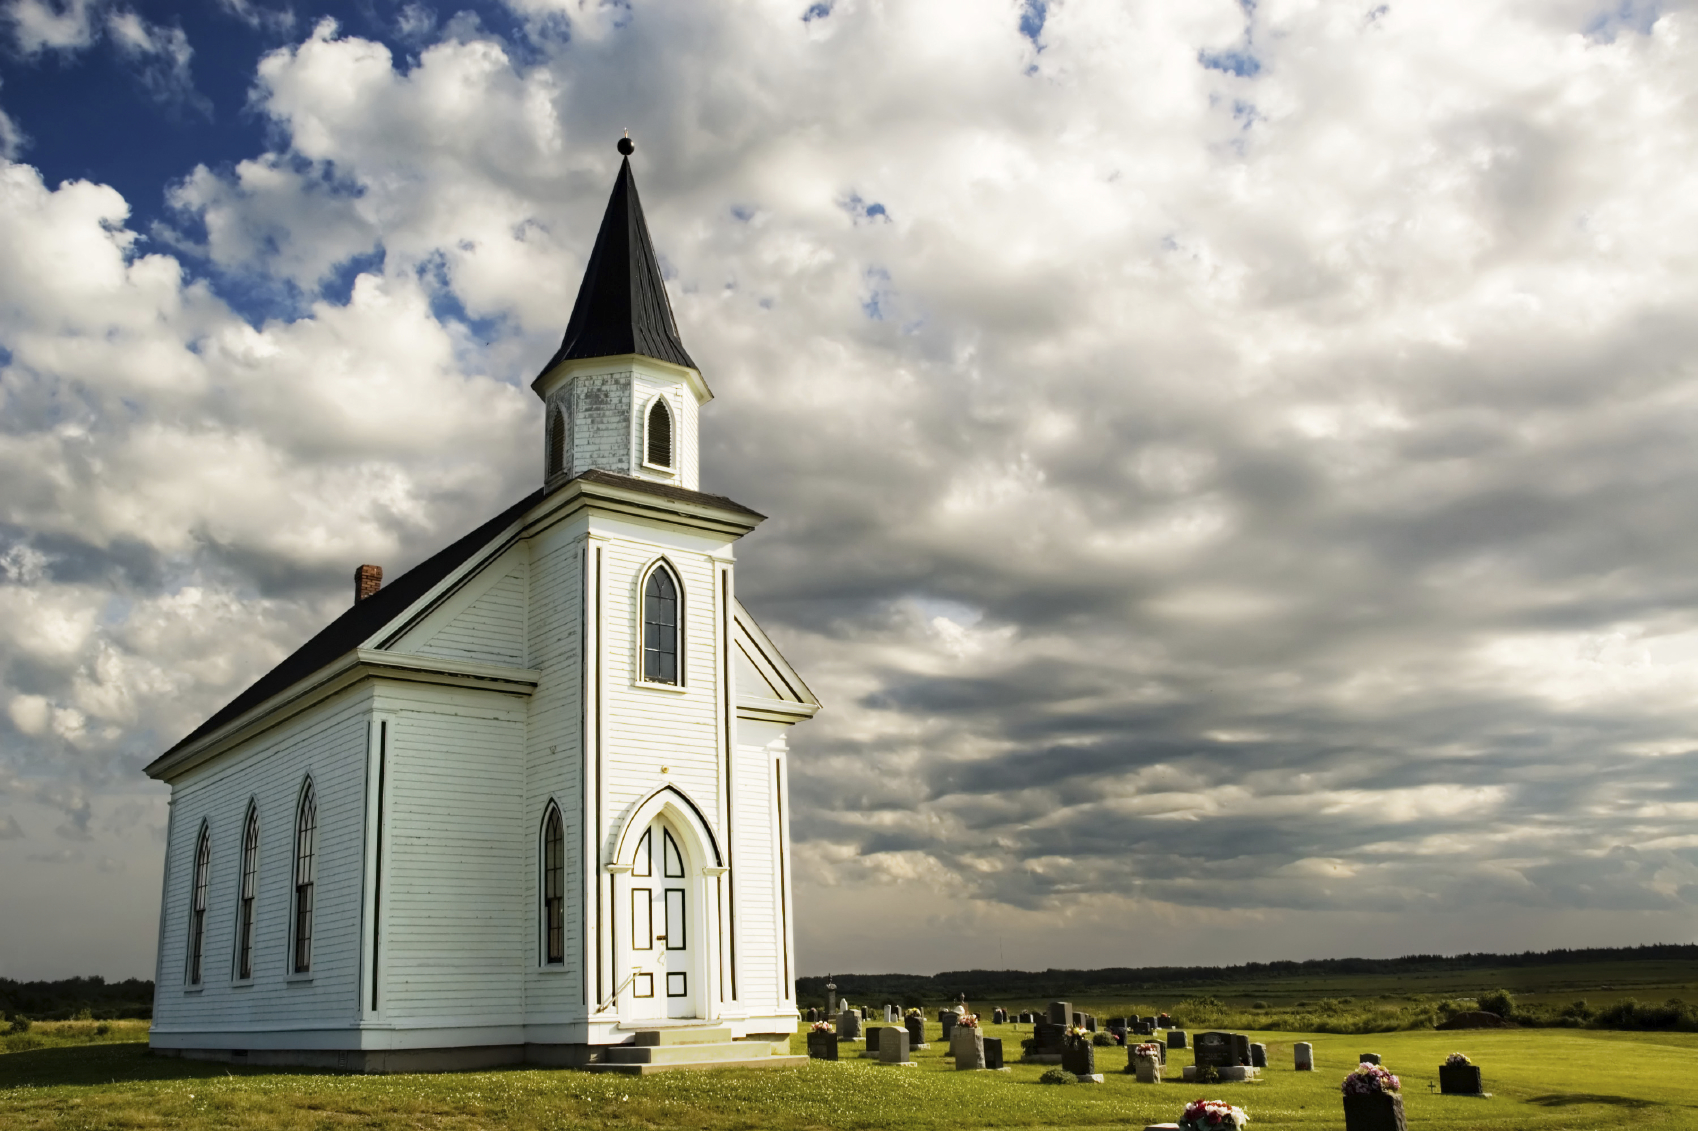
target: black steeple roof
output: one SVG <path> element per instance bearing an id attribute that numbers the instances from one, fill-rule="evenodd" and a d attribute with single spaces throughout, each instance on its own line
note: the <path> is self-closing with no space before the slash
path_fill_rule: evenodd
<path id="1" fill-rule="evenodd" d="M 611 194 L 561 346 L 542 372 L 566 360 L 638 354 L 694 369 L 695 365 L 681 342 L 639 200 L 628 157 L 624 157 Z M 620 152 L 629 154 L 629 141 L 622 140 Z"/>

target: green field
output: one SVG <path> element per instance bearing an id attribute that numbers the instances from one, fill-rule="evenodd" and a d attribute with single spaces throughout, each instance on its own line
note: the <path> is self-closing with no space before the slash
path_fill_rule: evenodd
<path id="1" fill-rule="evenodd" d="M 1203 1091 L 1247 1108 L 1257 1128 L 1342 1128 L 1338 1083 L 1363 1051 L 1377 1052 L 1402 1076 L 1410 1125 L 1423 1128 L 1698 1128 L 1698 1035 L 1551 1029 L 1452 1033 L 1404 1032 L 1365 1037 L 1263 1032 L 1272 1065 L 1265 1082 L 1196 1088 L 1177 1083 L 1141 1085 L 1122 1073 L 1124 1049 L 1097 1049 L 1105 1085 L 1039 1086 L 1039 1067 L 1016 1066 L 1008 1073 L 956 1073 L 936 1041 L 913 1068 L 888 1068 L 857 1059 L 790 1070 L 697 1072 L 628 1079 L 561 1070 L 519 1069 L 480 1073 L 376 1077 L 237 1069 L 147 1056 L 140 1023 L 118 1023 L 102 1036 L 88 1024 L 39 1025 L 9 1042 L 41 1045 L 0 1054 L 0 1127 L 10 1131 L 41 1128 L 281 1128 L 443 1129 L 672 1128 L 799 1129 L 824 1128 L 1133 1128 L 1176 1118 L 1184 1102 Z M 1444 1054 L 1466 1051 L 1484 1068 L 1490 1099 L 1439 1096 L 1428 1092 Z M 1306 1038 L 1315 1045 L 1316 1073 L 1292 1072 L 1291 1044 Z M 1014 1051 L 1027 1028 L 990 1026 Z M 1169 1073 L 1176 1078 L 1187 1053 L 1170 1056 Z"/>

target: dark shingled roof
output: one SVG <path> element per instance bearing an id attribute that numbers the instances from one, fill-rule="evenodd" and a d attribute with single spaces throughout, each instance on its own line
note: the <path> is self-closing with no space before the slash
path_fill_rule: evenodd
<path id="1" fill-rule="evenodd" d="M 623 158 L 560 348 L 543 369 L 544 373 L 566 360 L 637 354 L 693 369 L 697 368 L 681 342 L 628 161 Z"/>
<path id="2" fill-rule="evenodd" d="M 357 648 L 544 499 L 545 492 L 540 489 L 353 606 L 169 750 L 163 758 L 210 733 Z M 581 474 L 578 479 L 642 492 L 660 498 L 723 509 L 760 519 L 765 517 L 731 499 L 594 468 Z"/>

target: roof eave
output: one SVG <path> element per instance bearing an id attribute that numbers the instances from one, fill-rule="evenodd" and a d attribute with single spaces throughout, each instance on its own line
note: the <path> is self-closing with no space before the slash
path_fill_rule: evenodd
<path id="1" fill-rule="evenodd" d="M 698 370 L 642 354 L 630 353 L 602 357 L 570 359 L 551 364 L 532 381 L 531 388 L 544 402 L 563 384 L 585 372 L 615 371 L 627 368 L 650 367 L 687 385 L 700 406 L 714 399 L 714 394 Z"/>

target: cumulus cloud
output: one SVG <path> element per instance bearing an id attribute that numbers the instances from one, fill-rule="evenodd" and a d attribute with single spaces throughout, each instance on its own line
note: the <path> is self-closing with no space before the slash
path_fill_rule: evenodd
<path id="1" fill-rule="evenodd" d="M 719 395 L 703 422 L 704 483 L 775 516 L 742 548 L 739 588 L 829 708 L 796 738 L 792 780 L 805 964 L 864 957 L 856 915 L 898 909 L 947 936 L 1137 923 L 1186 939 L 1205 926 L 1220 959 L 1411 945 L 1462 947 L 1641 941 L 1692 925 L 1698 855 L 1682 805 L 1698 794 L 1698 655 L 1690 446 L 1698 394 L 1693 14 L 1673 7 L 1601 18 L 1586 4 L 860 5 L 724 8 L 515 4 L 531 38 L 511 42 L 412 5 L 397 18 L 421 51 L 410 61 L 326 22 L 258 64 L 254 102 L 279 144 L 229 168 L 197 167 L 171 189 L 176 245 L 224 273 L 300 295 L 298 312 L 251 326 L 208 284 L 130 232 L 116 192 L 6 167 L 0 332 L 5 347 L 1 614 L 10 764 L 35 780 L 62 780 L 63 836 L 101 827 L 86 802 L 251 679 L 335 610 L 357 560 L 411 563 L 534 483 L 537 414 L 522 386 L 559 337 L 626 128 L 684 336 Z M 943 946 L 880 957 L 895 966 L 960 962 Z M 1123 961 L 1109 944 L 1069 961 Z"/>

